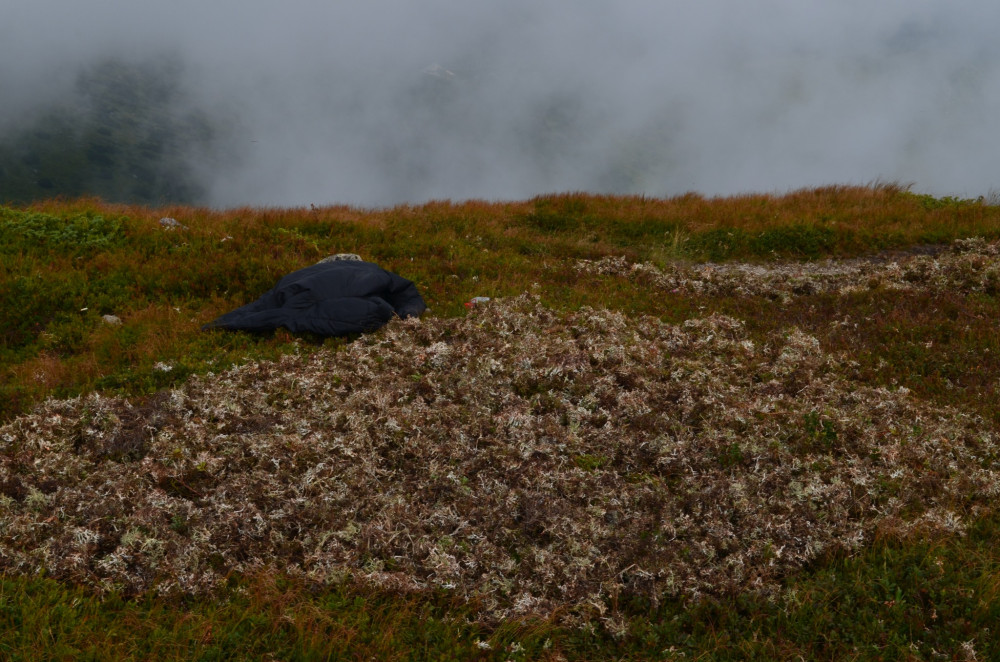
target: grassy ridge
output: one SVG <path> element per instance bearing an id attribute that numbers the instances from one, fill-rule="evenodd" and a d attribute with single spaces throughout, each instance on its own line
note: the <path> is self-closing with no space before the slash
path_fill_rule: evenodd
<path id="1" fill-rule="evenodd" d="M 45 395 L 70 396 L 97 387 L 137 395 L 167 386 L 188 375 L 248 356 L 273 356 L 290 348 L 291 338 L 281 333 L 272 338 L 199 333 L 200 325 L 258 296 L 283 275 L 332 253 L 351 251 L 415 281 L 435 316 L 457 316 L 470 296 L 514 296 L 540 282 L 544 302 L 562 308 L 588 304 L 676 319 L 691 313 L 687 301 L 665 302 L 640 289 L 581 277 L 572 268 L 572 259 L 617 255 L 661 265 L 672 261 L 798 259 L 856 255 L 977 235 L 989 238 L 1000 236 L 1000 208 L 978 202 L 921 197 L 892 186 L 808 190 L 778 197 L 764 195 L 717 199 L 689 195 L 668 200 L 570 195 L 546 197 L 519 203 L 439 203 L 374 211 L 340 208 L 284 210 L 240 209 L 222 212 L 188 208 L 151 209 L 101 204 L 91 200 L 40 203 L 26 209 L 0 208 L 0 364 L 4 377 L 0 393 L 0 421 L 25 410 Z M 167 215 L 185 227 L 168 231 L 156 221 Z M 168 361 L 176 368 L 168 375 L 151 370 L 156 361 Z M 116 315 L 124 324 L 112 327 L 102 321 L 104 315 Z"/>
<path id="2" fill-rule="evenodd" d="M 997 292 L 902 291 L 876 287 L 845 295 L 819 294 L 794 298 L 716 294 L 696 296 L 651 288 L 648 282 L 579 271 L 575 262 L 618 256 L 663 267 L 679 262 L 804 260 L 867 255 L 973 236 L 1000 238 L 1000 207 L 978 201 L 930 198 L 887 185 L 863 188 L 835 187 L 771 196 L 706 199 L 694 194 L 668 200 L 562 195 L 515 203 L 439 203 L 368 211 L 346 208 L 211 211 L 187 208 L 146 209 L 80 201 L 50 201 L 27 208 L 0 208 L 0 419 L 14 417 L 48 395 L 71 396 L 94 388 L 139 396 L 179 383 L 188 376 L 249 360 L 339 344 L 339 340 L 199 332 L 201 324 L 256 297 L 285 273 L 337 252 L 355 252 L 415 281 L 435 316 L 461 315 L 470 296 L 506 296 L 534 290 L 551 307 L 570 309 L 585 305 L 653 315 L 672 323 L 718 311 L 744 320 L 755 338 L 795 325 L 817 337 L 826 351 L 853 351 L 858 381 L 909 387 L 917 396 L 1000 420 L 997 380 L 1000 357 L 995 321 L 1000 315 Z M 175 604 L 155 599 L 99 602 L 84 593 L 49 581 L 6 577 L 0 591 L 0 657 L 29 658 L 36 649 L 45 657 L 220 659 L 240 654 L 296 659 L 561 659 L 648 659 L 674 655 L 710 659 L 922 659 L 996 654 L 997 580 L 997 518 L 987 511 L 966 536 L 923 543 L 882 541 L 856 558 L 832 557 L 790 580 L 781 600 L 745 597 L 719 602 L 628 605 L 628 631 L 620 638 L 603 631 L 563 631 L 548 623 L 512 623 L 492 632 L 459 623 L 464 609 L 441 598 L 403 598 L 346 588 L 316 595 L 294 582 L 269 577 L 249 578 L 220 603 Z M 185 226 L 169 231 L 156 222 L 167 215 Z M 121 325 L 104 322 L 103 315 L 118 316 Z"/>

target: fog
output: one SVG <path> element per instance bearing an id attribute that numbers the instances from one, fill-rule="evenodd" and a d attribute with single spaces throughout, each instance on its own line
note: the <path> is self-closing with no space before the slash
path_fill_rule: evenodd
<path id="1" fill-rule="evenodd" d="M 185 156 L 212 206 L 342 204 L 380 206 L 440 199 L 522 199 L 547 192 L 580 191 L 668 196 L 693 190 L 706 195 L 785 191 L 810 186 L 896 181 L 935 195 L 986 196 L 1000 186 L 1000 3 L 983 0 L 839 0 L 703 0 L 697 3 L 645 0 L 492 0 L 372 0 L 358 4 L 327 0 L 184 0 L 154 3 L 144 0 L 0 0 L 0 133 L 14 131 L 51 105 L 72 103 L 80 70 L 110 57 L 130 62 L 177 61 L 182 74 L 171 109 L 204 113 L 217 128 L 211 150 L 193 144 Z"/>

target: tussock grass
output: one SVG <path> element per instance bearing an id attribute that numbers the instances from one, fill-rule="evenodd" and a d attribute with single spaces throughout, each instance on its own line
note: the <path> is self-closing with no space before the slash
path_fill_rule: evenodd
<path id="1" fill-rule="evenodd" d="M 933 199 L 890 184 L 714 199 L 691 195 L 665 200 L 565 194 L 512 203 L 440 202 L 387 209 L 146 209 L 77 199 L 0 210 L 0 361 L 2 592 L 0 654 L 18 659 L 37 646 L 43 656 L 224 657 L 244 646 L 250 657 L 564 659 L 689 657 L 788 659 L 980 658 L 995 655 L 996 493 L 998 261 L 1000 208 L 981 200 Z M 360 340 L 199 332 L 201 324 L 258 296 L 285 273 L 339 251 L 359 254 L 415 281 L 432 309 L 421 323 L 398 323 Z M 485 309 L 465 309 L 472 295 L 495 298 Z M 128 631 L 104 623 L 105 612 L 133 625 Z M 30 579 L 39 567 L 56 579 Z"/>

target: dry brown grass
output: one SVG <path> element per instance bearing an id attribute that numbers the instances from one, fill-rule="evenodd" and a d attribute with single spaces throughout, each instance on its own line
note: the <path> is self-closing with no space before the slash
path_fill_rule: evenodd
<path id="1" fill-rule="evenodd" d="M 291 208 L 236 208 L 224 210 L 180 206 L 148 207 L 105 203 L 96 199 L 38 201 L 24 208 L 62 216 L 89 212 L 131 218 L 150 232 L 158 231 L 157 219 L 171 216 L 196 233 L 224 235 L 233 228 L 306 225 L 310 224 L 351 225 L 398 234 L 451 233 L 459 240 L 475 233 L 482 236 L 537 237 L 531 223 L 546 214 L 574 221 L 567 229 L 580 231 L 573 241 L 581 240 L 599 250 L 607 247 L 604 242 L 613 239 L 614 228 L 640 227 L 651 223 L 664 231 L 643 236 L 648 243 L 660 244 L 714 230 L 736 229 L 751 234 L 803 224 L 898 245 L 918 241 L 921 234 L 953 235 L 995 232 L 1000 218 L 1000 207 L 980 201 L 935 198 L 909 193 L 906 187 L 891 183 L 878 183 L 868 186 L 832 186 L 799 190 L 783 194 L 751 194 L 710 198 L 694 193 L 668 198 L 655 198 L 569 193 L 543 196 L 527 201 L 493 202 L 478 200 L 455 202 L 446 200 L 381 209 L 336 206 Z M 840 250 L 855 250 L 858 244 L 844 244 Z"/>

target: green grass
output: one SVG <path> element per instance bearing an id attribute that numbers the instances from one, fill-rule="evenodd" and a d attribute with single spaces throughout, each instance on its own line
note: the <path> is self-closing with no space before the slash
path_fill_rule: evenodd
<path id="1" fill-rule="evenodd" d="M 476 659 L 482 650 L 477 643 L 491 636 L 451 620 L 447 601 L 430 599 L 415 600 L 340 589 L 316 592 L 283 579 L 263 578 L 235 585 L 226 597 L 216 602 L 187 603 L 154 599 L 124 600 L 114 595 L 101 600 L 46 579 L 27 582 L 4 579 L 0 601 L 0 655 L 3 659 L 144 660 L 212 660 L 245 659 L 319 660 L 336 659 L 406 659 L 451 660 Z"/>
<path id="2" fill-rule="evenodd" d="M 694 194 L 666 200 L 569 194 L 503 204 L 439 202 L 375 212 L 346 208 L 212 211 L 179 207 L 156 209 L 107 205 L 91 200 L 45 202 L 22 208 L 0 208 L 0 421 L 23 413 L 47 396 L 69 397 L 95 389 L 139 397 L 236 363 L 343 343 L 281 332 L 268 336 L 200 332 L 200 325 L 264 292 L 282 275 L 336 252 L 354 252 L 416 282 L 434 316 L 458 316 L 471 296 L 501 297 L 532 290 L 553 308 L 604 307 L 676 322 L 718 311 L 744 320 L 754 338 L 794 325 L 817 337 L 826 351 L 852 353 L 859 382 L 910 388 L 915 396 L 981 415 L 993 428 L 1000 423 L 999 291 L 969 293 L 869 289 L 845 295 L 820 294 L 791 300 L 721 296 L 695 297 L 653 289 L 639 281 L 581 273 L 573 261 L 615 255 L 651 263 L 851 257 L 974 236 L 1000 238 L 1000 207 L 974 201 L 916 195 L 893 185 L 864 188 L 834 187 L 774 196 L 707 199 Z M 545 622 L 510 622 L 492 630 L 464 622 L 469 609 L 440 595 L 391 595 L 356 587 L 313 587 L 280 577 L 235 578 L 222 599 L 184 602 L 151 596 L 98 598 L 80 589 L 39 578 L 6 575 L 0 584 L 0 659 L 671 659 L 972 659 L 997 659 L 1000 516 L 984 503 L 965 536 L 875 542 L 853 558 L 829 557 L 787 580 L 783 594 L 626 605 L 627 621 L 614 627 L 560 628 Z M 811 445 L 827 444 L 837 427 L 818 413 L 801 421 Z M 583 471 L 598 471 L 607 458 L 583 455 L 571 459 Z M 721 466 L 745 461 L 738 443 L 719 455 Z M 165 230 L 156 222 L 162 215 L 174 217 L 188 229 Z M 122 325 L 105 323 L 103 315 L 119 316 Z M 159 361 L 173 366 L 169 372 L 153 369 Z"/>
<path id="3" fill-rule="evenodd" d="M 4 377 L 0 391 L 0 421 L 25 410 L 45 395 L 71 396 L 97 387 L 137 396 L 170 384 L 150 378 L 149 367 L 158 361 L 181 361 L 185 366 L 178 378 L 256 355 L 273 355 L 291 349 L 287 335 L 239 338 L 201 335 L 199 327 L 225 311 L 256 298 L 284 274 L 336 252 L 355 252 L 415 281 L 435 316 L 458 316 L 471 296 L 514 296 L 539 284 L 545 302 L 565 309 L 587 304 L 675 319 L 692 313 L 688 302 L 653 299 L 643 289 L 581 276 L 572 269 L 572 260 L 617 255 L 661 265 L 672 261 L 802 259 L 855 255 L 975 235 L 1000 237 L 1000 208 L 972 201 L 946 199 L 936 202 L 891 186 L 855 189 L 834 187 L 776 197 L 762 195 L 708 200 L 692 194 L 668 200 L 577 195 L 547 196 L 523 203 L 437 203 L 372 212 L 347 208 L 212 211 L 190 208 L 153 209 L 103 205 L 92 200 L 42 203 L 26 209 L 0 208 L 0 363 Z M 162 216 L 176 217 L 187 229 L 165 230 L 156 222 Z M 109 329 L 101 316 L 117 315 L 123 326 Z"/>
<path id="4" fill-rule="evenodd" d="M 1000 656 L 1000 600 L 1000 552 L 994 542 L 1000 537 L 1000 517 L 981 517 L 965 536 L 907 543 L 883 539 L 855 558 L 830 557 L 787 583 L 781 594 L 672 602 L 655 608 L 642 603 L 624 606 L 628 619 L 616 634 L 601 628 L 560 628 L 546 622 L 510 622 L 492 630 L 462 622 L 467 609 L 442 595 L 398 596 L 345 587 L 319 589 L 274 575 L 235 582 L 220 600 L 187 602 L 153 597 L 126 600 L 112 594 L 102 599 L 46 579 L 3 578 L 0 582 L 0 658 L 12 660 L 64 659 L 175 660 L 270 659 L 307 660 L 401 660 L 532 659 L 607 660 L 697 659 L 712 660 L 878 660 L 967 659 L 971 650 L 982 660 Z"/>

